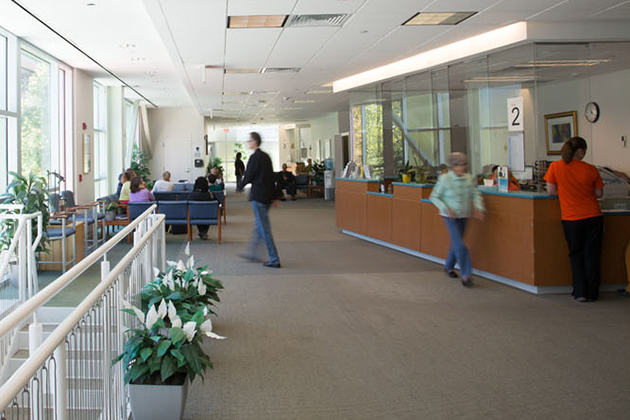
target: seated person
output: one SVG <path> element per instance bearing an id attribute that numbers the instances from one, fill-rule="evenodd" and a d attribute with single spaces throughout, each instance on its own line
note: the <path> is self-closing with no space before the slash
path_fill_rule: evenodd
<path id="1" fill-rule="evenodd" d="M 211 174 L 215 176 L 216 180 L 214 184 L 215 185 L 219 185 L 221 186 L 221 190 L 225 189 L 224 181 L 223 180 L 223 176 L 219 169 L 219 168 L 216 167 L 211 169 Z"/>
<path id="2" fill-rule="evenodd" d="M 153 194 L 147 189 L 145 184 L 141 177 L 137 176 L 130 181 L 130 197 L 129 202 L 148 202 L 155 201 Z"/>
<path id="3" fill-rule="evenodd" d="M 161 180 L 156 181 L 152 190 L 152 193 L 161 192 L 169 192 L 173 191 L 174 187 L 174 186 L 170 181 L 171 175 L 169 171 L 167 171 L 163 173 L 162 178 Z"/>
<path id="4" fill-rule="evenodd" d="M 286 190 L 291 197 L 291 201 L 295 201 L 296 189 L 295 177 L 292 172 L 287 170 L 287 165 L 283 163 L 282 167 L 282 171 L 277 174 L 277 182 L 278 194 L 283 202 L 287 199 L 284 196 L 283 190 Z"/>
<path id="5" fill-rule="evenodd" d="M 119 201 L 125 203 L 129 202 L 130 198 L 130 182 L 132 178 L 132 174 L 128 171 L 127 171 L 122 174 L 121 179 L 120 181 L 122 185 L 121 190 L 119 196 Z"/>
<path id="6" fill-rule="evenodd" d="M 307 166 L 304 167 L 304 173 L 309 174 L 313 171 L 312 160 L 313 159 L 309 158 L 307 160 Z"/>
<path id="7" fill-rule="evenodd" d="M 209 190 L 212 191 L 223 191 L 223 186 L 219 183 L 217 178 L 215 174 L 211 173 L 207 175 L 207 181 L 209 185 Z"/>
<path id="8" fill-rule="evenodd" d="M 518 181 L 513 175 L 511 170 L 508 170 L 508 191 L 521 191 L 520 185 Z M 497 172 L 499 165 L 494 165 L 492 169 L 492 177 L 493 183 L 494 185 L 498 185 L 498 176 Z"/>
<path id="9" fill-rule="evenodd" d="M 115 196 L 119 198 L 120 196 L 123 185 L 122 180 L 121 182 L 124 173 L 120 173 L 118 177 L 118 181 L 117 189 L 115 193 Z"/>
<path id="10" fill-rule="evenodd" d="M 204 177 L 198 177 L 195 182 L 194 189 L 188 196 L 188 201 L 213 201 L 216 199 L 213 195 L 209 190 L 208 180 Z M 198 236 L 203 240 L 207 240 L 207 233 L 209 229 L 209 225 L 197 225 L 198 232 Z"/>

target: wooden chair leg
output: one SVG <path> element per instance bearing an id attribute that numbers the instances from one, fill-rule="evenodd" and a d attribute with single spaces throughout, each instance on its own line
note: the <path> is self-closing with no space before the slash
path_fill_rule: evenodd
<path id="1" fill-rule="evenodd" d="M 221 242 L 222 236 L 221 224 L 221 220 L 219 218 L 218 223 L 218 244 L 222 243 Z"/>

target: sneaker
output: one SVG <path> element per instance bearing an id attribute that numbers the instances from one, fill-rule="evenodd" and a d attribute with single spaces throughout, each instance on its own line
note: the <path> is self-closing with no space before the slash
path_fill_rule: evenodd
<path id="1" fill-rule="evenodd" d="M 258 257 L 250 255 L 244 254 L 238 254 L 238 257 L 249 262 L 263 262 L 263 260 Z"/>
<path id="2" fill-rule="evenodd" d="M 469 287 L 473 285 L 472 279 L 464 277 L 462 279 L 462 286 L 467 287 Z"/>
<path id="3" fill-rule="evenodd" d="M 457 278 L 458 276 L 455 270 L 451 270 L 445 269 L 446 274 L 451 278 Z"/>

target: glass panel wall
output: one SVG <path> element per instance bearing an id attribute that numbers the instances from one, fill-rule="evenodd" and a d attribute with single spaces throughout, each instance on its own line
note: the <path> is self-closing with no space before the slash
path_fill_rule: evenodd
<path id="1" fill-rule="evenodd" d="M 31 172 L 40 176 L 47 177 L 47 171 L 58 171 L 58 158 L 55 154 L 57 147 L 52 148 L 52 121 L 51 116 L 52 112 L 51 77 L 51 66 L 49 62 L 27 51 L 22 50 L 21 57 L 21 151 L 22 173 L 27 174 Z"/>

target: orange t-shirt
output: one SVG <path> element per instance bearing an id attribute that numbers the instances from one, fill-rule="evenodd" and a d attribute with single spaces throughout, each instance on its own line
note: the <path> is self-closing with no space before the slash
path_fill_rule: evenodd
<path id="1" fill-rule="evenodd" d="M 553 162 L 550 166 L 545 176 L 545 180 L 549 183 L 557 185 L 558 194 L 561 210 L 562 220 L 572 221 L 585 219 L 600 216 L 602 213 L 595 194 L 595 189 L 603 188 L 604 184 L 596 167 L 587 163 L 577 160 L 573 160 L 567 164 L 563 160 Z"/>

